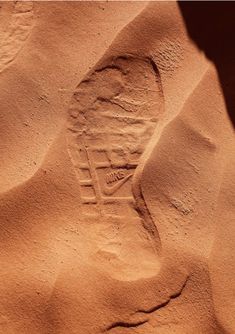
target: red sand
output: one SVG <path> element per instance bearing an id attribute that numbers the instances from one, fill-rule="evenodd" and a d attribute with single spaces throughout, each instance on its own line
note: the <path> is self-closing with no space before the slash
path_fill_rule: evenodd
<path id="1" fill-rule="evenodd" d="M 103 333 L 118 334 L 190 334 L 235 333 L 234 307 L 235 289 L 235 223 L 234 218 L 235 198 L 234 169 L 235 155 L 233 114 L 234 110 L 234 53 L 231 18 L 235 5 L 187 3 L 165 2 L 1 2 L 0 7 L 0 93 L 1 111 L 0 148 L 1 156 L 0 179 L 1 274 L 0 279 L 0 334 L 99 334 Z M 221 18 L 218 32 L 216 23 L 218 14 Z"/>

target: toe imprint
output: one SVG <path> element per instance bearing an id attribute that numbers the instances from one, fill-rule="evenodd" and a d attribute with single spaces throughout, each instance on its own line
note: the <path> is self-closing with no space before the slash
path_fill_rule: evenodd
<path id="1" fill-rule="evenodd" d="M 15 1 L 13 8 L 11 11 L 9 20 L 7 22 L 7 27 L 1 27 L 0 34 L 0 73 L 11 64 L 14 60 L 22 48 L 31 31 L 34 22 L 33 9 L 33 1 Z M 6 7 L 5 12 L 9 11 Z M 3 5 L 7 6 L 10 4 L 5 4 Z M 0 9 L 4 11 L 4 7 Z"/>

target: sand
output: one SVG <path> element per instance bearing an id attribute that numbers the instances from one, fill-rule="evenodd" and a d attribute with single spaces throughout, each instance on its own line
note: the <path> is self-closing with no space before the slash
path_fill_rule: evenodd
<path id="1" fill-rule="evenodd" d="M 0 289 L 0 334 L 99 334 L 103 333 L 118 334 L 210 334 L 235 333 L 234 306 L 235 291 L 234 202 L 235 195 L 234 92 L 235 49 L 232 40 L 235 10 L 233 3 L 151 2 L 39 2 L 0 2 L 0 100 L 1 104 L 0 141 L 1 163 L 0 168 L 0 240 L 1 244 Z"/>

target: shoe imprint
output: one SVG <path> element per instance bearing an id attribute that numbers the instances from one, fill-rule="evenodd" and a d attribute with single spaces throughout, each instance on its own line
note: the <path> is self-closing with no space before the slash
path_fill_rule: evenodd
<path id="1" fill-rule="evenodd" d="M 91 225 L 95 235 L 95 239 L 90 240 L 89 253 L 87 261 L 118 280 L 135 280 L 141 278 L 154 276 L 159 270 L 160 264 L 156 250 L 157 242 L 149 232 L 147 216 L 142 218 L 135 204 L 132 190 L 132 177 L 143 153 L 155 129 L 157 122 L 163 111 L 163 97 L 158 72 L 151 60 L 147 58 L 140 58 L 128 55 L 113 58 L 103 62 L 87 75 L 74 92 L 69 111 L 69 117 L 67 125 L 67 139 L 68 151 L 77 176 L 80 192 L 80 197 L 78 204 L 81 208 L 81 214 L 79 218 L 86 226 Z M 92 233 L 88 233 L 88 238 L 91 238 Z"/>
<path id="2" fill-rule="evenodd" d="M 157 122 L 163 111 L 162 94 L 158 73 L 152 61 L 147 58 L 139 58 L 132 56 L 122 56 L 111 59 L 106 65 L 98 67 L 79 84 L 75 92 L 70 106 L 67 136 L 68 142 L 68 151 L 76 171 L 80 187 L 81 203 L 100 208 L 105 212 L 108 207 L 118 207 L 121 215 L 126 208 L 131 206 L 134 201 L 131 186 L 131 180 L 140 158 L 154 131 Z"/>
<path id="3" fill-rule="evenodd" d="M 0 15 L 2 14 L 3 18 L 10 16 L 3 26 L 0 30 L 0 73 L 13 62 L 16 57 L 22 48 L 32 29 L 34 21 L 33 10 L 33 1 L 15 1 L 11 3 L 4 3 L 0 9 Z"/>

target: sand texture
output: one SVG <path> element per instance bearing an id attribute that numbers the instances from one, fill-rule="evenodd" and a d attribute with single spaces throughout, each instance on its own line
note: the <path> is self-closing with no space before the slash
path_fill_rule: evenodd
<path id="1" fill-rule="evenodd" d="M 233 40 L 235 29 L 235 2 L 168 2 L 160 1 L 68 2 L 7 1 L 0 3 L 0 247 L 0 334 L 235 334 L 235 143 L 234 139 L 235 87 L 235 48 Z"/>

